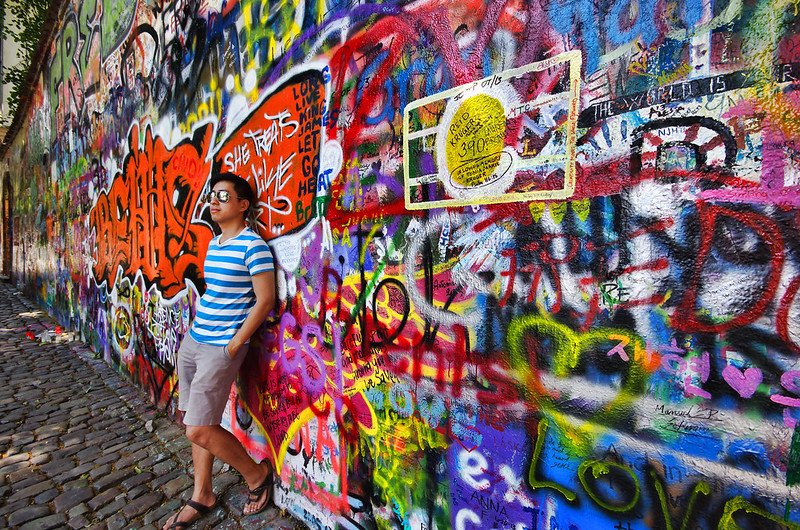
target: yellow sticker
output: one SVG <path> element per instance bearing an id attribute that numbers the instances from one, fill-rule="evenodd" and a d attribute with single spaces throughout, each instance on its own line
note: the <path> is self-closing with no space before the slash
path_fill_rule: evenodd
<path id="1" fill-rule="evenodd" d="M 499 100 L 484 93 L 468 98 L 457 110 L 448 129 L 447 140 L 447 163 L 453 182 L 464 187 L 480 186 L 496 171 L 504 145 L 506 122 L 504 108 Z"/>
<path id="2" fill-rule="evenodd" d="M 552 217 L 556 224 L 561 224 L 567 210 L 567 204 L 564 202 L 554 202 L 548 204 L 549 209 Z"/>
<path id="3" fill-rule="evenodd" d="M 533 202 L 529 204 L 529 209 L 532 216 L 534 220 L 538 223 L 542 216 L 546 208 L 546 203 L 542 202 Z"/>
<path id="4" fill-rule="evenodd" d="M 586 221 L 589 215 L 590 211 L 590 201 L 587 197 L 583 199 L 578 201 L 573 201 L 569 204 L 571 204 L 573 210 L 581 221 L 584 222 Z"/>

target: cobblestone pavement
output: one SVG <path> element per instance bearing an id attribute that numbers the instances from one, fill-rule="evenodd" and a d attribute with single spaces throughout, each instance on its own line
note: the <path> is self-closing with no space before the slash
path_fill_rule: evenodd
<path id="1" fill-rule="evenodd" d="M 55 322 L 8 283 L 0 282 L 0 526 L 24 529 L 69 528 L 158 528 L 191 494 L 192 478 L 188 470 L 192 452 L 180 426 L 153 407 L 146 397 L 78 342 L 45 343 L 25 336 L 29 332 L 36 334 L 56 328 Z M 241 513 L 246 487 L 239 474 L 216 461 L 214 482 L 218 500 L 217 508 L 191 528 L 249 529 L 254 528 L 300 529 L 305 527 L 272 506 L 263 513 L 242 518 Z"/>

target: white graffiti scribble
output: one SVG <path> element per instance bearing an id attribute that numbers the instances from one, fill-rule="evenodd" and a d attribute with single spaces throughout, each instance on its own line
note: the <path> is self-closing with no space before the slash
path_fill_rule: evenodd
<path id="1" fill-rule="evenodd" d="M 280 193 L 287 183 L 291 180 L 293 173 L 288 173 L 296 153 L 292 153 L 285 161 L 282 156 L 276 166 L 269 168 L 268 174 L 266 161 L 262 160 L 261 168 L 257 168 L 254 164 L 251 164 L 252 177 L 256 184 L 258 197 L 266 196 L 266 201 L 261 200 L 258 205 L 259 215 L 265 208 L 269 213 L 268 226 L 273 226 L 272 214 L 289 215 L 292 211 L 292 203 L 288 198 Z"/>
<path id="2" fill-rule="evenodd" d="M 263 152 L 270 156 L 273 146 L 287 138 L 291 138 L 297 131 L 299 127 L 299 123 L 293 120 L 287 121 L 292 115 L 289 111 L 285 110 L 274 116 L 265 113 L 264 117 L 272 122 L 267 128 L 256 131 L 249 131 L 243 135 L 252 140 L 257 156 L 261 157 Z M 288 127 L 292 127 L 292 132 L 284 135 L 284 129 Z"/>
<path id="3" fill-rule="evenodd" d="M 178 345 L 178 337 L 179 331 L 183 330 L 186 326 L 183 316 L 183 312 L 179 306 L 165 306 L 158 304 L 151 304 L 149 319 L 147 330 L 154 340 L 159 362 L 170 366 L 174 366 L 176 362 L 176 353 Z"/>

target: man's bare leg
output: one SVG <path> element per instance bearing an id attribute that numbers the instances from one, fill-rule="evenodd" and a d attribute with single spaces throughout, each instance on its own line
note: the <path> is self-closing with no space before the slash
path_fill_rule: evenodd
<path id="1" fill-rule="evenodd" d="M 271 464 L 260 465 L 253 461 L 239 441 L 228 431 L 219 426 L 186 426 L 186 435 L 192 443 L 192 454 L 195 471 L 192 500 L 208 506 L 213 505 L 216 499 L 212 487 L 212 475 L 213 461 L 215 456 L 235 469 L 242 475 L 250 490 L 260 486 L 272 471 Z M 197 518 L 197 514 L 190 506 L 180 511 L 174 518 L 170 518 L 165 525 L 165 530 L 173 521 L 193 520 Z M 244 510 L 245 514 L 257 511 L 262 505 L 269 493 L 265 492 L 258 500 L 246 504 Z"/>
<path id="2" fill-rule="evenodd" d="M 202 447 L 193 443 L 192 446 L 192 457 L 194 469 L 194 486 L 191 500 L 195 501 L 206 506 L 212 506 L 216 500 L 212 486 L 212 472 L 214 455 Z M 174 522 L 179 521 L 190 522 L 196 520 L 199 516 L 196 510 L 190 506 L 184 506 L 181 510 L 168 519 L 163 528 L 168 529 Z"/>
<path id="3" fill-rule="evenodd" d="M 219 426 L 187 426 L 187 436 L 192 443 L 198 445 L 235 469 L 242 475 L 250 488 L 254 488 L 261 484 L 267 475 L 267 467 L 258 465 L 249 455 L 236 437 L 228 431 Z"/>
<path id="4" fill-rule="evenodd" d="M 213 492 L 212 481 L 212 471 L 214 459 L 214 455 L 204 448 L 192 442 L 192 456 L 194 468 L 194 489 L 191 499 L 206 505 L 212 505 L 216 500 Z"/>
<path id="5" fill-rule="evenodd" d="M 251 458 L 237 438 L 233 434 L 217 425 L 212 426 L 187 426 L 187 436 L 191 442 L 204 448 L 212 454 L 235 469 L 242 475 L 251 490 L 261 485 L 272 472 L 271 464 L 267 461 L 261 465 L 257 463 Z M 246 503 L 244 510 L 245 514 L 259 511 L 270 492 L 264 492 L 257 500 Z"/>

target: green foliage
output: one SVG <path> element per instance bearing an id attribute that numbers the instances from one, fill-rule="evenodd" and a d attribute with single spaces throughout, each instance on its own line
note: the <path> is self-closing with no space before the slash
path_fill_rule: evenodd
<path id="1" fill-rule="evenodd" d="M 17 109 L 22 91 L 26 88 L 23 85 L 34 54 L 38 45 L 42 29 L 50 3 L 50 0 L 5 0 L 2 4 L 2 19 L 0 23 L 0 38 L 18 43 L 19 47 L 17 54 L 18 63 L 11 65 L 3 65 L 2 80 L 9 88 L 8 100 L 9 104 L 9 114 L 4 117 L 4 121 L 10 121 Z"/>

